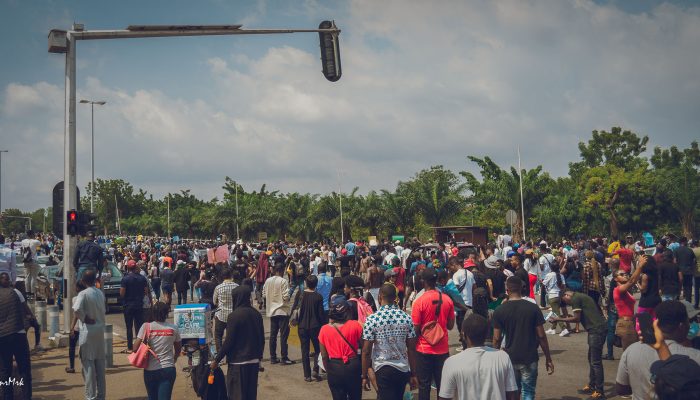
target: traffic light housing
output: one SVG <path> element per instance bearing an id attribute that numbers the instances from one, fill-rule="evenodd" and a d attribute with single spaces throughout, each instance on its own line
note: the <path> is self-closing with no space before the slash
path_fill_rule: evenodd
<path id="1" fill-rule="evenodd" d="M 92 213 L 87 212 L 83 212 L 78 214 L 79 230 L 79 234 L 82 236 L 86 236 L 89 231 L 94 233 L 97 227 L 96 222 L 97 215 Z"/>
<path id="2" fill-rule="evenodd" d="M 75 210 L 68 210 L 67 213 L 67 219 L 66 217 L 67 225 L 67 232 L 69 236 L 77 236 L 80 230 L 79 227 L 79 213 Z"/>
<path id="3" fill-rule="evenodd" d="M 319 32 L 322 67 L 323 73 L 327 80 L 334 82 L 338 81 L 342 74 L 339 45 L 338 32 Z M 338 29 L 333 21 L 322 21 L 319 26 L 319 29 Z"/>

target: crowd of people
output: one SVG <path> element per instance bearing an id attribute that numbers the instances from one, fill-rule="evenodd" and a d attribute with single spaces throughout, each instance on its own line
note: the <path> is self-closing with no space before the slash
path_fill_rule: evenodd
<path id="1" fill-rule="evenodd" d="M 70 343 L 79 346 L 87 399 L 105 397 L 103 342 L 105 299 L 98 287 L 103 264 L 111 260 L 125 271 L 121 291 L 129 354 L 147 342 L 155 354 L 143 374 L 149 399 L 170 399 L 176 377 L 175 363 L 183 345 L 176 327 L 166 322 L 177 291 L 177 305 L 189 302 L 208 303 L 213 309 L 214 350 L 210 368 L 216 371 L 226 358 L 226 390 L 230 399 L 255 399 L 266 345 L 271 365 L 289 366 L 297 363 L 289 357 L 288 342 L 291 327 L 297 329 L 301 345 L 301 371 L 306 382 L 326 381 L 333 399 L 361 399 L 363 390 L 375 390 L 381 399 L 402 399 L 407 387 L 418 390 L 418 399 L 429 399 L 433 389 L 441 399 L 493 398 L 498 399 L 536 399 L 539 351 L 544 355 L 547 373 L 554 374 L 554 361 L 549 349 L 548 334 L 566 337 L 583 331 L 587 334 L 589 374 L 580 391 L 595 399 L 605 399 L 603 361 L 614 359 L 613 347 L 623 348 L 616 379 L 616 393 L 642 399 L 700 398 L 700 376 L 688 373 L 700 369 L 700 343 L 697 319 L 700 284 L 700 246 L 683 238 L 663 238 L 651 246 L 634 238 L 516 242 L 501 234 L 488 246 L 461 246 L 456 242 L 425 245 L 414 239 L 408 242 L 276 243 L 267 244 L 198 242 L 176 243 L 154 239 L 134 239 L 121 246 L 100 246 L 91 235 L 79 244 L 73 265 L 81 285 L 73 305 L 77 340 Z M 449 330 L 458 330 L 460 343 L 456 353 L 450 354 Z M 211 250 L 227 246 L 226 259 L 211 262 Z M 270 338 L 266 342 L 263 315 L 269 319 Z M 638 315 L 647 314 L 653 327 Z M 0 260 L 0 287 L 4 269 Z M 73 360 L 66 371 L 74 372 Z"/>

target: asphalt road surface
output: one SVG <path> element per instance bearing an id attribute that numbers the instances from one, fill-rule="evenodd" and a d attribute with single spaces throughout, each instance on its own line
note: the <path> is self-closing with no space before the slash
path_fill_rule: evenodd
<path id="1" fill-rule="evenodd" d="M 562 338 L 557 335 L 547 335 L 555 367 L 554 375 L 547 375 L 543 357 L 540 358 L 537 391 L 537 399 L 588 399 L 587 395 L 577 392 L 588 382 L 587 341 L 587 334 L 583 332 Z M 267 343 L 263 362 L 264 370 L 259 377 L 259 399 L 283 398 L 290 400 L 329 399 L 330 393 L 326 381 L 307 383 L 303 378 L 298 341 L 292 333 L 290 340 L 290 358 L 298 363 L 296 365 L 284 366 L 269 364 L 269 353 Z M 181 372 L 181 368 L 188 364 L 185 356 L 178 359 L 178 376 L 173 397 L 174 399 L 189 398 L 193 393 L 190 383 L 185 373 Z M 107 322 L 114 325 L 115 339 L 115 353 L 124 348 L 125 328 L 123 315 L 116 310 L 107 315 Z M 605 373 L 605 388 L 608 398 L 614 398 L 614 381 L 621 349 L 615 348 L 615 361 L 603 361 Z M 455 354 L 456 350 L 459 346 L 457 330 L 451 330 L 450 335 L 451 354 Z M 115 398 L 113 390 L 119 385 L 108 371 L 108 398 Z M 363 398 L 376 399 L 375 392 L 365 392 Z M 266 336 L 269 335 L 269 318 L 264 318 Z M 142 387 L 142 382 L 139 378 L 136 384 Z M 119 368 L 132 368 L 128 365 Z M 433 390 L 433 399 L 437 395 Z"/>

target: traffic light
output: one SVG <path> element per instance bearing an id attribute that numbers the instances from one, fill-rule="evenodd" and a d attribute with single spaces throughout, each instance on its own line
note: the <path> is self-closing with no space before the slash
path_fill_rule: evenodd
<path id="1" fill-rule="evenodd" d="M 79 234 L 79 223 L 78 212 L 75 210 L 68 210 L 67 213 L 67 232 L 69 236 L 75 236 Z"/>
<path id="2" fill-rule="evenodd" d="M 334 82 L 338 81 L 342 74 L 339 45 L 338 32 L 319 32 L 321 55 L 322 67 L 323 73 L 327 80 Z M 319 29 L 338 29 L 333 21 L 322 21 L 319 26 Z"/>
<path id="3" fill-rule="evenodd" d="M 97 215 L 92 213 L 84 212 L 78 213 L 79 233 L 82 236 L 86 236 L 89 231 L 94 233 L 97 227 L 96 222 Z"/>

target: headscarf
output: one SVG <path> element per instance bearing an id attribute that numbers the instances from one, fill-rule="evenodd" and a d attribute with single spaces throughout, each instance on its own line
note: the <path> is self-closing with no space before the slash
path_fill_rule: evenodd
<path id="1" fill-rule="evenodd" d="M 241 285 L 232 290 L 232 309 L 235 310 L 240 307 L 251 307 L 251 297 L 252 289 L 247 285 Z"/>
<path id="2" fill-rule="evenodd" d="M 269 260 L 268 262 L 269 254 L 265 253 L 261 253 L 258 262 L 258 267 L 256 271 L 256 282 L 260 284 L 265 282 L 269 276 Z"/>

